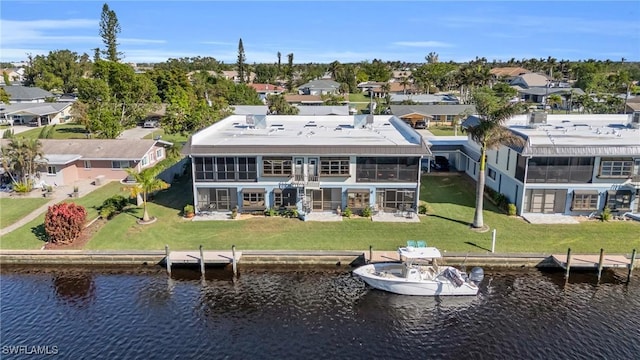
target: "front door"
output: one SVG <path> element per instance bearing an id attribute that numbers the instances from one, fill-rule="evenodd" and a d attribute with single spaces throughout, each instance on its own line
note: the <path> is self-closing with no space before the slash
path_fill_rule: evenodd
<path id="1" fill-rule="evenodd" d="M 313 181 L 318 175 L 318 159 L 316 158 L 310 158 L 309 160 L 308 167 L 308 171 L 309 181 Z"/>
<path id="2" fill-rule="evenodd" d="M 220 210 L 230 210 L 230 204 L 229 193 L 228 189 L 224 188 L 226 189 L 216 189 L 216 196 L 215 200 L 217 209 Z"/>
<path id="3" fill-rule="evenodd" d="M 308 190 L 309 201 L 313 210 L 323 210 L 323 193 L 322 189 L 316 189 L 314 190 Z"/>
<path id="4" fill-rule="evenodd" d="M 304 171 L 303 173 L 304 159 L 302 158 L 294 158 L 294 179 L 297 181 L 303 181 L 304 179 Z"/>

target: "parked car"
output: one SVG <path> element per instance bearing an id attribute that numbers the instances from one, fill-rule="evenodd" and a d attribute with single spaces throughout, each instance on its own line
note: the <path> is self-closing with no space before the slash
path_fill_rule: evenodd
<path id="1" fill-rule="evenodd" d="M 149 121 L 145 121 L 143 125 L 144 128 L 155 128 L 159 126 L 159 122 L 156 120 L 147 120 Z"/>

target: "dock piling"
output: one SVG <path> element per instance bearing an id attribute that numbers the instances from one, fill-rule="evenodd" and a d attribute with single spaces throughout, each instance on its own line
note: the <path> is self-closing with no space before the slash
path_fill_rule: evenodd
<path id="1" fill-rule="evenodd" d="M 565 278 L 568 282 L 570 272 L 571 262 L 571 248 L 568 248 L 566 260 L 566 269 Z"/>
<path id="2" fill-rule="evenodd" d="M 371 244 L 369 247 L 369 258 L 367 262 L 367 263 L 371 263 L 373 258 L 372 255 L 373 257 L 372 253 L 373 251 L 373 247 Z"/>
<path id="3" fill-rule="evenodd" d="M 604 254 L 604 250 L 602 247 L 600 250 L 600 253 L 598 265 L 598 274 L 597 279 L 598 283 L 600 282 L 602 269 L 603 269 Z"/>
<path id="4" fill-rule="evenodd" d="M 234 277 L 237 276 L 237 269 L 236 250 L 236 246 L 234 245 L 232 245 L 232 265 L 233 275 Z"/>
<path id="5" fill-rule="evenodd" d="M 199 248 L 200 254 L 200 263 L 201 273 L 204 278 L 205 272 L 205 261 L 203 251 L 203 247 L 201 244 Z"/>
<path id="6" fill-rule="evenodd" d="M 627 279 L 626 283 L 628 284 L 630 281 L 632 275 L 632 271 L 634 267 L 636 255 L 636 249 L 633 249 L 629 265 L 628 266 L 628 270 Z"/>
<path id="7" fill-rule="evenodd" d="M 166 258 L 165 256 L 166 270 L 168 275 L 171 276 L 171 261 L 170 257 L 169 246 L 167 245 L 165 245 L 165 250 Z"/>

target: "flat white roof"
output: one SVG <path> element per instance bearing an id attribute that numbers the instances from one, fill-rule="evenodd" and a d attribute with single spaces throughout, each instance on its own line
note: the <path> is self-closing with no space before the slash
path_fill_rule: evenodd
<path id="1" fill-rule="evenodd" d="M 384 115 L 374 116 L 372 125 L 366 125 L 366 116 L 361 116 L 357 118 L 353 116 L 309 116 L 287 115 L 267 115 L 262 117 L 254 116 L 253 120 L 247 121 L 247 116 L 237 115 L 232 115 L 193 135 L 191 141 L 191 146 L 274 146 L 278 145 L 297 146 L 377 146 L 381 147 L 410 146 L 422 146 L 423 142 L 420 135 L 403 121 L 394 116 Z"/>
<path id="2" fill-rule="evenodd" d="M 536 128 L 528 128 L 528 115 L 519 115 L 514 117 L 507 122 L 507 126 L 514 131 L 528 137 L 528 146 L 600 146 L 640 146 L 640 130 L 627 127 L 631 115 L 619 114 L 596 114 L 580 115 L 548 114 L 546 124 L 541 124 Z"/>

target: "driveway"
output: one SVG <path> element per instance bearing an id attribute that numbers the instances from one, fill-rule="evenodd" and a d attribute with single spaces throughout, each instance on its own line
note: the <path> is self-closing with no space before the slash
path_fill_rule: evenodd
<path id="1" fill-rule="evenodd" d="M 141 139 L 148 135 L 149 134 L 153 133 L 154 131 L 159 133 L 159 128 L 145 128 L 138 126 L 136 128 L 128 129 L 122 132 L 118 138 L 119 139 Z"/>

